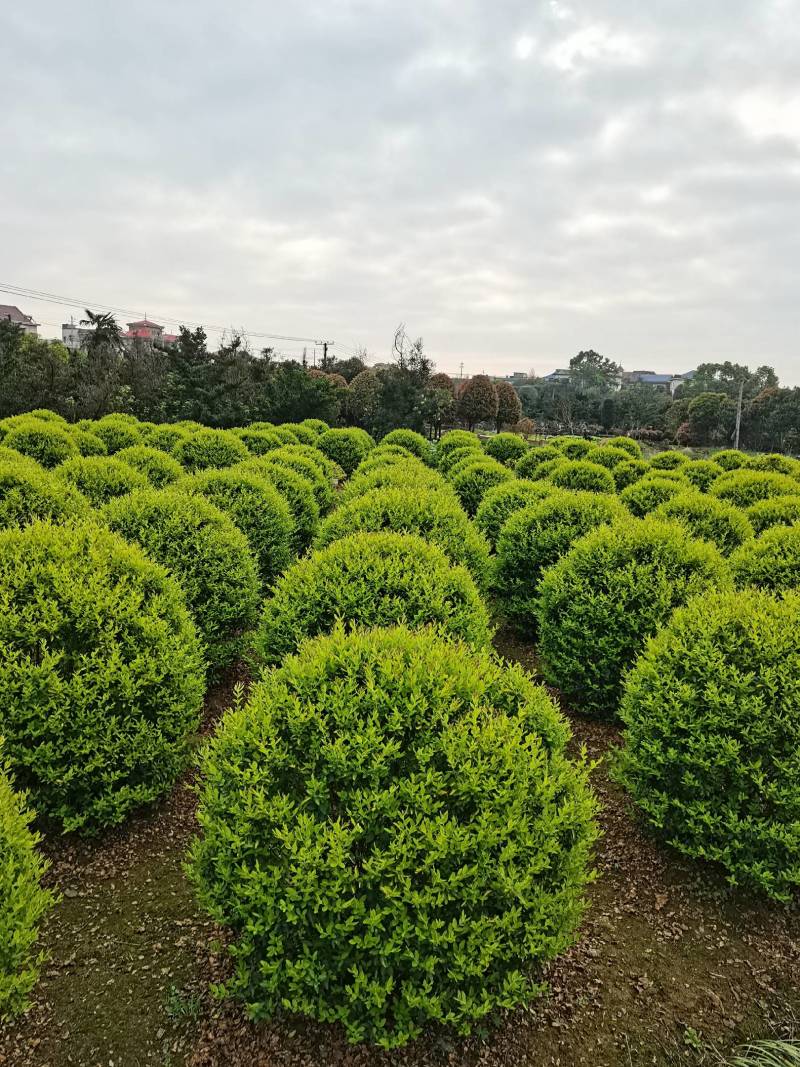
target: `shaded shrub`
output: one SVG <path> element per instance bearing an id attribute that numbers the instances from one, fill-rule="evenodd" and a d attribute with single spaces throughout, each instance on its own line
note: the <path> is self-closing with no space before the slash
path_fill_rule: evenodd
<path id="1" fill-rule="evenodd" d="M 621 462 L 615 466 L 611 472 L 614 480 L 615 488 L 619 492 L 638 481 L 648 472 L 649 468 L 648 464 L 643 460 L 632 460 Z"/>
<path id="2" fill-rule="evenodd" d="M 620 492 L 620 497 L 633 515 L 637 517 L 645 516 L 674 497 L 686 491 L 686 485 L 679 482 L 655 476 L 645 476 Z"/>
<path id="3" fill-rule="evenodd" d="M 318 431 L 301 423 L 290 422 L 281 424 L 277 429 L 282 435 L 288 431 L 296 440 L 299 444 L 315 447 L 317 440 L 320 435 Z"/>
<path id="4" fill-rule="evenodd" d="M 790 526 L 800 521 L 800 492 L 796 495 L 790 495 L 767 498 L 752 505 L 746 510 L 746 514 L 757 535 L 774 526 Z"/>
<path id="5" fill-rule="evenodd" d="M 485 535 L 492 549 L 496 547 L 503 526 L 511 515 L 533 504 L 554 492 L 554 488 L 548 482 L 518 479 L 501 483 L 486 492 L 475 516 L 475 524 Z"/>
<path id="6" fill-rule="evenodd" d="M 666 842 L 688 856 L 720 863 L 732 884 L 758 889 L 780 900 L 789 900 L 800 885 L 800 841 L 797 834 L 797 815 L 800 804 L 800 645 L 800 597 L 794 592 L 781 601 L 755 590 L 699 597 L 680 610 L 650 642 L 628 677 L 620 711 L 625 727 L 625 745 L 619 765 L 620 776 L 646 820 Z"/>
<path id="7" fill-rule="evenodd" d="M 301 425 L 313 431 L 317 437 L 331 428 L 326 422 L 320 419 L 310 418 L 302 420 Z"/>
<path id="8" fill-rule="evenodd" d="M 484 454 L 477 440 L 475 444 L 466 444 L 443 453 L 438 456 L 437 465 L 439 471 L 446 476 L 450 474 L 455 467 L 465 459 L 480 458 L 484 458 Z"/>
<path id="9" fill-rule="evenodd" d="M 360 476 L 380 467 L 409 460 L 422 462 L 415 454 L 400 446 L 394 445 L 383 446 L 379 445 L 361 462 L 354 473 L 354 477 Z"/>
<path id="10" fill-rule="evenodd" d="M 570 460 L 579 460 L 584 458 L 591 452 L 595 451 L 595 446 L 593 442 L 580 437 L 565 435 L 553 439 L 553 445 L 559 453 Z"/>
<path id="11" fill-rule="evenodd" d="M 772 471 L 792 476 L 796 478 L 800 475 L 800 466 L 797 461 L 788 456 L 774 453 L 768 455 L 763 453 L 748 457 L 746 465 L 747 469 L 763 471 Z"/>
<path id="12" fill-rule="evenodd" d="M 437 461 L 440 465 L 442 458 L 450 452 L 458 448 L 465 447 L 471 447 L 479 450 L 481 448 L 480 441 L 477 435 L 470 431 L 459 429 L 454 429 L 443 434 L 437 445 L 436 453 L 437 457 Z"/>
<path id="13" fill-rule="evenodd" d="M 649 518 L 635 522 L 631 520 L 596 529 L 575 543 L 567 555 L 545 572 L 540 583 L 537 610 L 540 633 L 540 650 L 546 679 L 585 712 L 606 716 L 616 713 L 624 676 L 649 638 L 668 619 L 673 610 L 694 595 L 730 585 L 730 574 L 719 553 L 708 543 L 695 540 L 678 525 Z"/>
<path id="14" fill-rule="evenodd" d="M 729 471 L 747 466 L 748 457 L 745 453 L 735 449 L 725 449 L 712 453 L 711 459 L 725 470 Z"/>
<path id="15" fill-rule="evenodd" d="M 502 528 L 497 547 L 494 588 L 500 599 L 504 613 L 520 629 L 535 630 L 538 588 L 543 572 L 567 553 L 575 541 L 598 526 L 628 518 L 625 509 L 615 498 L 584 492 L 557 490 L 547 497 L 512 515 Z"/>
<path id="16" fill-rule="evenodd" d="M 631 454 L 627 449 L 606 444 L 593 448 L 587 457 L 593 464 L 602 466 L 611 472 L 620 464 L 631 462 Z"/>
<path id="17" fill-rule="evenodd" d="M 528 449 L 527 442 L 518 434 L 507 432 L 501 432 L 490 438 L 484 445 L 484 450 L 487 455 L 511 467 L 523 456 Z"/>
<path id="18" fill-rule="evenodd" d="M 113 456 L 93 456 L 87 457 L 77 456 L 66 461 L 54 471 L 54 477 L 75 488 L 95 507 L 101 506 L 112 498 L 127 494 L 137 489 L 147 488 L 149 483 L 146 477 L 133 467 Z"/>
<path id="19" fill-rule="evenodd" d="M 452 485 L 462 505 L 470 516 L 475 515 L 482 500 L 487 491 L 500 483 L 514 479 L 514 474 L 498 461 L 486 458 L 467 464 L 452 475 Z"/>
<path id="20" fill-rule="evenodd" d="M 385 435 L 380 443 L 381 447 L 399 445 L 416 456 L 429 466 L 434 466 L 434 451 L 429 441 L 422 435 L 409 429 L 400 428 L 391 431 Z"/>
<path id="21" fill-rule="evenodd" d="M 747 508 L 758 501 L 772 497 L 797 494 L 799 483 L 789 476 L 773 472 L 763 472 L 737 469 L 728 472 L 719 477 L 710 488 L 710 494 L 719 498 L 730 502 L 741 508 Z"/>
<path id="22" fill-rule="evenodd" d="M 143 443 L 142 434 L 135 420 L 119 415 L 112 415 L 88 424 L 85 428 L 104 442 L 108 454 L 112 455 L 126 447 L 131 447 Z"/>
<path id="23" fill-rule="evenodd" d="M 754 537 L 753 528 L 744 513 L 733 505 L 693 490 L 681 493 L 657 508 L 654 516 L 678 522 L 688 530 L 693 536 L 714 544 L 725 557 L 733 551 Z"/>
<path id="24" fill-rule="evenodd" d="M 556 460 L 560 460 L 564 458 L 562 453 L 552 445 L 532 446 L 515 465 L 515 471 L 519 478 L 530 479 L 542 464 Z"/>
<path id="25" fill-rule="evenodd" d="M 89 503 L 73 486 L 65 484 L 36 464 L 29 462 L 5 462 L 0 458 L 0 528 L 17 525 L 24 526 L 37 519 L 49 519 L 56 523 L 87 514 L 89 510 Z"/>
<path id="26" fill-rule="evenodd" d="M 69 432 L 57 423 L 47 422 L 31 419 L 18 421 L 3 437 L 4 447 L 13 449 L 25 456 L 38 462 L 42 467 L 52 469 L 67 459 L 78 454 L 78 449 Z"/>
<path id="27" fill-rule="evenodd" d="M 344 1025 L 349 1040 L 396 1047 L 419 1035 L 428 1023 L 445 1023 L 466 1034 L 496 1011 L 523 1003 L 541 992 L 540 966 L 573 943 L 581 916 L 595 830 L 586 766 L 572 762 L 565 751 L 570 730 L 546 693 L 518 667 L 504 667 L 489 653 L 398 628 L 319 638 L 255 686 L 248 704 L 228 715 L 203 756 L 199 838 L 193 844 L 189 869 L 202 903 L 217 922 L 231 926 L 236 937 L 235 968 L 226 992 L 242 997 L 258 1015 L 272 1016 L 285 1010 Z"/>
<path id="28" fill-rule="evenodd" d="M 0 532 L 0 726 L 10 766 L 19 785 L 29 791 L 37 810 L 62 824 L 64 829 L 89 832 L 121 822 L 133 808 L 156 798 L 170 788 L 188 762 L 190 738 L 198 726 L 203 694 L 203 660 L 199 643 L 179 588 L 163 569 L 147 559 L 141 551 L 93 522 L 59 527 L 40 523 Z"/>
<path id="29" fill-rule="evenodd" d="M 689 461 L 688 456 L 678 451 L 671 450 L 658 453 L 650 458 L 650 469 L 657 470 L 674 470 L 684 467 Z"/>
<path id="30" fill-rule="evenodd" d="M 180 583 L 197 626 L 206 645 L 208 662 L 215 669 L 226 666 L 234 659 L 241 644 L 241 634 L 255 621 L 260 594 L 258 574 L 246 537 L 220 509 L 200 497 L 171 488 L 164 490 L 143 490 L 112 501 L 104 508 L 104 515 L 110 526 L 127 540 L 139 544 L 150 558 L 166 567 Z"/>
<path id="31" fill-rule="evenodd" d="M 97 435 L 89 431 L 76 429 L 72 429 L 69 434 L 76 446 L 78 454 L 82 456 L 107 455 L 108 451 L 104 441 Z"/>
<path id="32" fill-rule="evenodd" d="M 375 445 L 373 438 L 363 430 L 356 428 L 328 430 L 317 439 L 317 447 L 327 456 L 339 465 L 344 471 L 347 476 L 351 475 L 361 461 Z"/>
<path id="33" fill-rule="evenodd" d="M 403 623 L 415 628 L 429 624 L 480 647 L 488 642 L 491 631 L 488 615 L 471 575 L 462 567 L 454 567 L 441 549 L 415 536 L 385 532 L 356 534 L 340 539 L 291 566 L 277 582 L 272 597 L 265 602 L 260 624 L 252 639 L 256 657 L 266 664 L 276 664 L 308 638 L 331 631 L 338 618 L 350 625 L 381 626 Z"/>
<path id="34" fill-rule="evenodd" d="M 363 474 L 357 472 L 351 481 L 346 484 L 340 494 L 340 502 L 343 503 L 378 488 L 392 486 L 435 489 L 456 499 L 454 492 L 438 471 L 430 470 L 419 460 L 412 460 L 378 467 Z"/>
<path id="35" fill-rule="evenodd" d="M 155 488 L 161 488 L 175 482 L 184 475 L 184 471 L 179 462 L 164 452 L 154 447 L 141 445 L 123 449 L 116 453 L 115 458 L 131 466 L 145 477 L 150 485 Z"/>
<path id="36" fill-rule="evenodd" d="M 330 507 L 334 498 L 332 480 L 327 472 L 328 468 L 308 453 L 318 451 L 314 449 L 302 450 L 306 446 L 284 446 L 280 449 L 269 453 L 266 458 L 275 466 L 279 466 L 292 471 L 302 477 L 310 484 L 319 512 L 324 514 Z M 320 452 L 319 457 L 324 460 Z"/>
<path id="37" fill-rule="evenodd" d="M 149 447 L 157 449 L 168 454 L 174 454 L 176 446 L 190 436 L 190 432 L 185 428 L 171 424 L 159 424 L 147 434 L 146 442 Z"/>
<path id="38" fill-rule="evenodd" d="M 370 491 L 343 504 L 322 523 L 314 546 L 320 548 L 352 533 L 389 531 L 414 534 L 439 547 L 454 564 L 463 564 L 472 574 L 479 586 L 486 587 L 489 569 L 489 546 L 459 505 L 450 495 L 423 488 L 386 487 Z"/>
<path id="39" fill-rule="evenodd" d="M 190 473 L 211 468 L 222 468 L 229 467 L 247 458 L 250 453 L 243 441 L 230 431 L 210 429 L 203 429 L 193 433 L 186 439 L 178 442 L 174 449 L 174 456 Z"/>
<path id="40" fill-rule="evenodd" d="M 549 476 L 549 481 L 558 488 L 604 493 L 615 493 L 615 482 L 610 470 L 603 466 L 586 460 L 578 460 L 566 462 L 557 466 Z"/>
<path id="41" fill-rule="evenodd" d="M 692 460 L 683 465 L 680 469 L 683 476 L 693 487 L 703 492 L 707 492 L 716 480 L 725 470 L 713 460 Z"/>
<path id="42" fill-rule="evenodd" d="M 730 560 L 735 582 L 738 587 L 753 586 L 777 592 L 800 588 L 800 523 L 789 526 L 775 526 L 767 530 L 756 539 L 744 545 L 732 555 Z"/>
<path id="43" fill-rule="evenodd" d="M 235 471 L 250 471 L 269 482 L 281 495 L 288 505 L 291 515 L 291 544 L 294 554 L 300 554 L 308 547 L 316 532 L 319 523 L 320 513 L 315 494 L 315 483 L 287 464 L 272 462 L 267 456 L 250 460 L 231 469 Z"/>
<path id="44" fill-rule="evenodd" d="M 643 455 L 640 443 L 631 437 L 622 435 L 618 435 L 610 438 L 604 441 L 604 446 L 608 446 L 623 449 L 634 459 L 641 460 Z"/>
<path id="45" fill-rule="evenodd" d="M 250 454 L 254 456 L 262 456 L 283 446 L 286 442 L 284 438 L 272 429 L 255 429 L 251 427 L 231 430 L 247 448 Z"/>

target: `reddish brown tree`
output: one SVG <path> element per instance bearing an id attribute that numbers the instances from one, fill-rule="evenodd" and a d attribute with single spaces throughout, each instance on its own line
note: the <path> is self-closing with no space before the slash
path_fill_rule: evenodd
<path id="1" fill-rule="evenodd" d="M 496 420 L 498 409 L 498 397 L 495 385 L 487 375 L 479 374 L 469 379 L 462 385 L 458 395 L 457 414 L 470 431 L 478 423 Z"/>
<path id="2" fill-rule="evenodd" d="M 516 391 L 510 383 L 502 381 L 495 385 L 498 399 L 498 408 L 496 418 L 496 429 L 499 433 L 503 426 L 513 426 L 520 419 L 522 412 L 521 401 Z"/>

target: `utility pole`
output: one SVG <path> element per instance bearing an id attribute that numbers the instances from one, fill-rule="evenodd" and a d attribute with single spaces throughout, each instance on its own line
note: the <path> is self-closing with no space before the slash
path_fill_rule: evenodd
<path id="1" fill-rule="evenodd" d="M 302 365 L 303 369 L 307 369 L 307 349 L 304 345 L 302 359 Z"/>
<path id="2" fill-rule="evenodd" d="M 460 364 L 459 379 L 459 381 L 463 381 L 463 367 L 464 365 L 463 360 Z"/>
<path id="3" fill-rule="evenodd" d="M 739 446 L 740 436 L 741 417 L 742 411 L 743 397 L 744 379 L 740 383 L 739 389 L 737 409 L 735 429 L 735 433 L 734 448 L 738 450 Z"/>
<path id="4" fill-rule="evenodd" d="M 331 347 L 336 343 L 333 341 L 323 341 L 321 343 L 323 347 L 322 368 L 326 372 L 328 368 L 328 350 L 329 346 Z"/>

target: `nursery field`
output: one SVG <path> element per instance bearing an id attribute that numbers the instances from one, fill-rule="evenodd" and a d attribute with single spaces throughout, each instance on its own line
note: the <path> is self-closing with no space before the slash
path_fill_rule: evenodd
<path id="1" fill-rule="evenodd" d="M 536 446 L 509 432 L 487 439 L 456 429 L 435 443 L 402 429 L 375 443 L 362 429 L 331 429 L 320 421 L 219 431 L 193 424 L 155 425 L 119 415 L 73 425 L 45 410 L 0 421 L 0 1065 L 482 1065 L 795 1064 L 800 1051 L 800 462 L 781 455 L 643 453 L 636 440 L 560 438 Z"/>

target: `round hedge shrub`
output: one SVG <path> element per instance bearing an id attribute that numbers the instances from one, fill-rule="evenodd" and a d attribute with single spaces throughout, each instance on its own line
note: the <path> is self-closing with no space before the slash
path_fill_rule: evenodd
<path id="1" fill-rule="evenodd" d="M 482 500 L 475 517 L 475 525 L 484 533 L 492 549 L 496 548 L 502 528 L 511 515 L 533 504 L 556 491 L 548 482 L 517 479 L 502 483 L 487 491 Z"/>
<path id="2" fill-rule="evenodd" d="M 649 470 L 649 466 L 644 460 L 632 459 L 627 461 L 621 462 L 614 467 L 611 473 L 613 477 L 616 490 L 619 492 L 641 479 Z"/>
<path id="3" fill-rule="evenodd" d="M 423 488 L 384 487 L 350 500 L 334 511 L 322 524 L 314 546 L 321 548 L 343 537 L 359 532 L 375 532 L 388 531 L 414 534 L 442 549 L 452 563 L 465 565 L 481 588 L 487 585 L 489 570 L 489 545 L 452 496 Z"/>
<path id="4" fill-rule="evenodd" d="M 4 447 L 10 448 L 39 463 L 42 467 L 52 469 L 69 458 L 78 454 L 78 449 L 69 432 L 58 424 L 31 419 L 26 419 L 15 424 L 3 438 Z"/>
<path id="5" fill-rule="evenodd" d="M 36 849 L 41 838 L 29 828 L 34 816 L 27 806 L 25 796 L 14 791 L 0 744 L 0 1024 L 27 1009 L 29 996 L 35 986 L 43 958 L 36 951 L 39 925 L 53 903 L 52 893 L 42 888 L 41 881 L 47 865 Z"/>
<path id="6" fill-rule="evenodd" d="M 310 485 L 320 513 L 326 512 L 332 506 L 334 495 L 331 477 L 326 473 L 326 469 L 316 459 L 309 455 L 285 446 L 261 458 L 268 460 L 275 467 L 281 467 L 290 470 L 304 478 Z M 320 452 L 319 457 L 324 458 Z"/>
<path id="7" fill-rule="evenodd" d="M 689 462 L 688 457 L 683 453 L 678 451 L 671 450 L 658 453 L 650 459 L 650 467 L 654 470 L 674 470 L 681 468 Z"/>
<path id="8" fill-rule="evenodd" d="M 789 526 L 776 526 L 768 529 L 756 539 L 744 545 L 732 555 L 730 562 L 737 587 L 752 586 L 777 592 L 800 588 L 800 523 Z"/>
<path id="9" fill-rule="evenodd" d="M 38 419 L 41 421 L 56 423 L 63 426 L 69 426 L 68 422 L 63 416 L 52 410 L 44 408 L 38 408 L 25 413 L 30 417 Z"/>
<path id="10" fill-rule="evenodd" d="M 499 462 L 488 457 L 481 460 L 477 460 L 460 469 L 452 479 L 452 485 L 464 508 L 471 517 L 475 515 L 482 500 L 487 491 L 500 483 L 514 479 L 515 475 Z"/>
<path id="11" fill-rule="evenodd" d="M 180 442 L 185 440 L 190 436 L 189 431 L 179 426 L 171 424 L 161 424 L 149 432 L 146 440 L 149 447 L 157 449 L 168 454 L 173 454 L 176 447 Z"/>
<path id="12" fill-rule="evenodd" d="M 310 545 L 319 524 L 320 512 L 314 492 L 315 486 L 313 482 L 286 464 L 274 463 L 267 457 L 250 460 L 231 469 L 235 471 L 249 471 L 264 479 L 278 491 L 286 502 L 290 510 L 292 523 L 291 542 L 294 554 L 301 554 Z"/>
<path id="13" fill-rule="evenodd" d="M 149 446 L 140 445 L 120 450 L 115 456 L 117 460 L 122 461 L 141 473 L 153 488 L 162 488 L 177 481 L 184 475 L 184 470 L 176 460 L 159 449 Z"/>
<path id="14" fill-rule="evenodd" d="M 774 526 L 790 526 L 800 521 L 800 492 L 796 495 L 773 497 L 758 502 L 747 509 L 746 514 L 757 535 Z"/>
<path id="15" fill-rule="evenodd" d="M 556 460 L 560 460 L 565 457 L 554 445 L 532 446 L 515 465 L 515 472 L 519 478 L 530 479 L 541 465 Z"/>
<path id="16" fill-rule="evenodd" d="M 630 452 L 626 449 L 608 444 L 605 444 L 592 449 L 586 458 L 594 464 L 602 466 L 611 473 L 619 464 L 631 462 L 631 457 Z"/>
<path id="17" fill-rule="evenodd" d="M 345 476 L 342 468 L 336 463 L 325 455 L 318 447 L 301 444 L 287 444 L 281 448 L 280 455 L 288 457 L 301 457 L 312 462 L 318 470 L 321 475 L 331 483 L 343 480 Z"/>
<path id="18" fill-rule="evenodd" d="M 266 587 L 288 565 L 292 557 L 292 538 L 294 526 L 290 509 L 285 499 L 267 479 L 254 472 L 235 467 L 222 470 L 206 470 L 184 479 L 179 486 L 180 490 L 200 495 L 225 513 L 245 535 L 258 568 L 261 580 Z"/>
<path id="19" fill-rule="evenodd" d="M 292 565 L 277 582 L 272 597 L 265 602 L 260 624 L 251 641 L 257 659 L 266 664 L 277 664 L 309 637 L 330 632 L 338 619 L 352 626 L 383 626 L 401 623 L 414 628 L 431 625 L 480 647 L 487 644 L 491 635 L 490 619 L 472 577 L 464 567 L 454 567 L 440 548 L 412 535 L 385 532 L 354 534 L 334 542 Z"/>
<path id="20" fill-rule="evenodd" d="M 382 446 L 377 447 L 360 463 L 353 476 L 357 477 L 381 467 L 409 460 L 421 462 L 418 457 L 406 449 L 396 445 Z"/>
<path id="21" fill-rule="evenodd" d="M 792 476 L 797 478 L 800 473 L 800 467 L 797 461 L 786 455 L 773 453 L 771 454 L 759 454 L 748 457 L 746 467 L 753 470 L 766 471 L 772 471 Z"/>
<path id="22" fill-rule="evenodd" d="M 92 522 L 62 527 L 38 522 L 20 530 L 0 531 L 0 733 L 5 737 L 5 751 L 18 784 L 30 792 L 36 810 L 58 821 L 64 829 L 88 832 L 120 823 L 134 807 L 154 800 L 170 788 L 188 762 L 190 737 L 197 731 L 204 686 L 204 666 L 200 645 L 179 586 L 137 548 Z"/>
<path id="23" fill-rule="evenodd" d="M 269 1017 L 284 1010 L 343 1025 L 349 1040 L 399 1048 L 432 1023 L 447 1024 L 464 1035 L 500 1009 L 510 1009 L 541 994 L 540 967 L 574 942 L 582 914 L 596 827 L 586 764 L 572 762 L 565 751 L 570 731 L 548 695 L 518 667 L 504 667 L 491 654 L 402 628 L 346 634 L 341 630 L 310 643 L 279 669 L 265 674 L 245 707 L 228 714 L 204 755 L 199 815 L 201 834 L 191 849 L 190 872 L 201 902 L 216 921 L 232 928 L 236 938 L 234 972 L 225 990 L 244 999 L 253 1014 Z"/>
<path id="24" fill-rule="evenodd" d="M 395 486 L 399 487 L 435 489 L 456 499 L 454 492 L 439 472 L 427 468 L 421 461 L 414 460 L 388 465 L 383 465 L 364 474 L 356 473 L 352 480 L 346 484 L 339 496 L 340 504 L 380 487 Z"/>
<path id="25" fill-rule="evenodd" d="M 70 435 L 77 448 L 78 454 L 82 456 L 107 455 L 108 451 L 104 441 L 98 436 L 90 431 L 75 429 L 70 429 Z"/>
<path id="26" fill-rule="evenodd" d="M 5 465 L 19 466 L 23 465 L 41 472 L 45 469 L 34 460 L 13 449 L 0 445 L 0 461 Z"/>
<path id="27" fill-rule="evenodd" d="M 442 454 L 439 458 L 437 466 L 442 475 L 446 476 L 450 476 L 455 468 L 464 461 L 479 458 L 485 458 L 485 455 L 478 444 L 472 444 L 452 449 L 448 452 Z"/>
<path id="28" fill-rule="evenodd" d="M 252 456 L 262 456 L 283 446 L 286 442 L 284 438 L 272 429 L 267 430 L 257 429 L 251 427 L 232 430 L 239 440 L 245 445 Z"/>
<path id="29" fill-rule="evenodd" d="M 68 460 L 56 469 L 54 476 L 67 484 L 72 486 L 85 496 L 95 508 L 101 506 L 109 500 L 149 486 L 148 479 L 135 468 L 113 456 L 93 456 L 87 457 L 77 456 Z"/>
<path id="30" fill-rule="evenodd" d="M 528 445 L 524 438 L 517 434 L 509 432 L 501 432 L 490 438 L 484 445 L 484 450 L 487 455 L 511 467 L 523 456 L 528 449 Z"/>
<path id="31" fill-rule="evenodd" d="M 309 418 L 302 420 L 301 425 L 313 431 L 317 438 L 331 427 L 324 420 L 312 418 Z"/>
<path id="32" fill-rule="evenodd" d="M 798 832 L 800 786 L 800 597 L 795 592 L 780 600 L 755 590 L 699 597 L 680 610 L 651 641 L 628 677 L 620 710 L 625 727 L 625 742 L 618 773 L 648 823 L 665 841 L 685 855 L 721 864 L 732 884 L 759 890 L 788 902 L 800 887 L 800 836 Z"/>
<path id="33" fill-rule="evenodd" d="M 674 497 L 680 495 L 686 491 L 686 485 L 676 481 L 656 476 L 647 475 L 626 488 L 620 493 L 620 497 L 633 515 L 640 518 L 645 516 Z"/>
<path id="34" fill-rule="evenodd" d="M 85 428 L 103 441 L 110 456 L 124 448 L 138 445 L 143 443 L 142 433 L 135 420 L 121 415 L 111 415 L 91 423 Z"/>
<path id="35" fill-rule="evenodd" d="M 128 540 L 139 544 L 150 558 L 166 567 L 180 583 L 198 629 L 205 643 L 210 666 L 215 670 L 227 666 L 235 657 L 241 646 L 241 634 L 255 621 L 260 597 L 260 586 L 256 565 L 245 536 L 225 513 L 203 498 L 171 488 L 163 490 L 143 490 L 112 501 L 103 510 L 109 526 Z"/>
<path id="36" fill-rule="evenodd" d="M 615 493 L 615 480 L 610 470 L 603 466 L 587 460 L 567 461 L 557 466 L 549 476 L 549 481 L 558 488 L 580 491 L 587 491 L 601 493 Z"/>
<path id="37" fill-rule="evenodd" d="M 694 595 L 730 586 L 730 574 L 718 551 L 708 543 L 696 540 L 678 525 L 650 518 L 637 521 L 630 520 L 598 528 L 575 543 L 567 555 L 544 573 L 538 589 L 538 617 L 544 677 L 581 710 L 598 715 L 613 716 L 617 710 L 623 678 L 648 639 L 669 617 L 673 611 Z"/>
<path id="38" fill-rule="evenodd" d="M 380 445 L 384 446 L 399 445 L 418 457 L 428 466 L 434 466 L 434 452 L 432 446 L 423 435 L 409 429 L 402 428 L 391 431 L 382 438 Z"/>
<path id="39" fill-rule="evenodd" d="M 453 450 L 464 447 L 469 447 L 480 450 L 481 446 L 480 441 L 477 435 L 470 431 L 455 429 L 445 433 L 438 442 L 436 451 L 437 461 L 440 465 L 443 457 Z"/>
<path id="40" fill-rule="evenodd" d="M 717 463 L 711 460 L 692 460 L 683 465 L 680 469 L 683 476 L 694 488 L 706 493 L 719 476 L 724 473 L 724 469 Z"/>
<path id="41" fill-rule="evenodd" d="M 34 463 L 7 463 L 0 460 L 0 528 L 26 525 L 38 519 L 48 519 L 57 523 L 87 514 L 89 510 L 89 503 L 73 486 L 65 484 Z"/>
<path id="42" fill-rule="evenodd" d="M 620 435 L 609 438 L 603 442 L 604 446 L 608 446 L 622 449 L 628 453 L 633 459 L 642 459 L 643 454 L 640 443 L 628 436 L 623 435 Z"/>
<path id="43" fill-rule="evenodd" d="M 354 428 L 328 430 L 318 438 L 316 446 L 329 458 L 341 466 L 347 476 L 351 475 L 355 469 L 373 447 L 375 443 L 371 436 L 361 429 Z"/>
<path id="44" fill-rule="evenodd" d="M 692 490 L 678 494 L 655 510 L 654 516 L 680 523 L 695 537 L 713 543 L 723 556 L 728 556 L 736 549 L 753 538 L 755 532 L 745 514 L 735 506 L 697 491 Z"/>
<path id="45" fill-rule="evenodd" d="M 513 514 L 502 528 L 497 546 L 494 588 L 500 599 L 504 613 L 518 628 L 533 631 L 536 626 L 536 603 L 539 584 L 544 571 L 559 560 L 580 537 L 599 526 L 626 519 L 628 514 L 616 498 L 592 493 L 556 490 L 551 495 Z"/>
<path id="46" fill-rule="evenodd" d="M 579 437 L 566 435 L 553 438 L 553 444 L 556 449 L 561 455 L 570 460 L 579 460 L 584 458 L 591 452 L 595 451 L 595 445 L 589 440 Z"/>
<path id="47" fill-rule="evenodd" d="M 248 458 L 250 454 L 245 444 L 232 432 L 223 430 L 203 429 L 194 433 L 177 444 L 174 449 L 175 457 L 189 473 L 210 468 L 226 468 Z"/>
<path id="48" fill-rule="evenodd" d="M 747 466 L 748 460 L 747 454 L 735 449 L 725 449 L 711 454 L 711 459 L 726 471 L 742 468 Z"/>
<path id="49" fill-rule="evenodd" d="M 319 433 L 301 423 L 290 422 L 281 424 L 277 429 L 281 434 L 291 433 L 298 443 L 314 447 L 319 436 Z"/>
<path id="50" fill-rule="evenodd" d="M 711 486 L 710 493 L 718 498 L 726 500 L 741 508 L 747 508 L 758 501 L 772 497 L 796 494 L 798 490 L 798 482 L 789 476 L 774 472 L 764 472 L 741 469 L 736 469 L 723 474 Z"/>
<path id="51" fill-rule="evenodd" d="M 283 445 L 297 445 L 302 443 L 299 436 L 287 425 L 278 425 L 272 428 L 270 432 L 280 439 Z"/>

